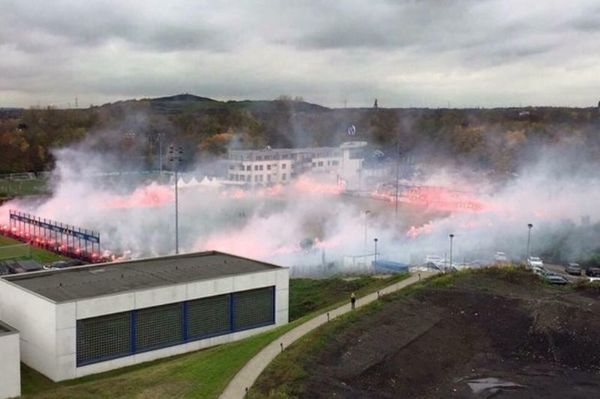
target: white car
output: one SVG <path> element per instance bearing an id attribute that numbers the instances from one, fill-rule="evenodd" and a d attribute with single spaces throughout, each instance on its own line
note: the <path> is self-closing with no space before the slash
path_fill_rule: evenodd
<path id="1" fill-rule="evenodd" d="M 595 282 L 600 282 L 600 277 L 589 277 L 589 281 L 590 283 Z"/>
<path id="2" fill-rule="evenodd" d="M 530 268 L 537 267 L 541 267 L 542 269 L 544 265 L 542 259 L 538 257 L 534 257 L 532 256 L 527 259 L 527 266 Z"/>
<path id="3" fill-rule="evenodd" d="M 504 263 L 509 261 L 509 259 L 505 252 L 499 251 L 497 251 L 494 256 L 494 260 L 497 262 L 501 262 Z"/>

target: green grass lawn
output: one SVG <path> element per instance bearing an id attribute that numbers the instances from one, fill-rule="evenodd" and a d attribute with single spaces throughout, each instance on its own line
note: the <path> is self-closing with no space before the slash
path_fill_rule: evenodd
<path id="1" fill-rule="evenodd" d="M 43 264 L 65 259 L 67 258 L 43 249 L 30 246 L 28 251 L 25 247 L 14 247 L 3 250 L 2 247 L 10 247 L 16 245 L 24 244 L 23 243 L 12 238 L 3 236 L 0 235 L 0 260 L 6 260 L 7 258 L 14 257 L 21 259 L 26 259 L 30 258 L 38 262 Z"/>
<path id="2" fill-rule="evenodd" d="M 295 320 L 285 326 L 236 342 L 207 349 L 130 367 L 59 383 L 55 383 L 28 367 L 22 365 L 22 393 L 25 398 L 113 398 L 145 397 L 155 398 L 170 397 L 217 398 L 227 384 L 246 362 L 267 345 L 279 336 L 324 310 L 347 301 L 351 292 L 356 292 L 359 296 L 369 293 L 407 277 L 407 275 L 398 275 L 387 279 L 380 279 L 365 277 L 349 281 L 339 278 L 318 280 L 302 279 L 290 281 L 290 309 L 294 309 Z M 315 301 L 307 302 L 308 297 L 314 297 Z"/>
<path id="3" fill-rule="evenodd" d="M 13 180 L 0 180 L 0 197 L 18 197 L 23 196 L 45 194 L 49 192 L 49 189 L 47 179 L 41 178 L 31 180 L 25 180 L 21 181 Z"/>

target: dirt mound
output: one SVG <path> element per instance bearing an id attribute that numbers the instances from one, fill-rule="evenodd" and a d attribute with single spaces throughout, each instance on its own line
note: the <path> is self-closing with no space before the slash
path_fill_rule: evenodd
<path id="1" fill-rule="evenodd" d="M 506 275 L 500 272 L 486 272 L 448 278 L 430 284 L 410 295 L 396 296 L 379 309 L 363 315 L 342 329 L 304 364 L 307 375 L 302 382 L 299 396 L 314 398 L 342 397 L 346 398 L 451 397 L 495 397 L 528 398 L 532 397 L 581 398 L 600 397 L 600 307 L 598 299 L 569 290 L 559 290 L 545 286 L 525 274 Z"/>

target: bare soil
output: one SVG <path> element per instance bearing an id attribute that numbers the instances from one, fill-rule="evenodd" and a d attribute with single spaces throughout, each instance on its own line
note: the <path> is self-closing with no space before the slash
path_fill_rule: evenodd
<path id="1" fill-rule="evenodd" d="M 286 360 L 301 363 L 305 375 L 294 382 L 273 380 L 270 369 L 258 380 L 257 391 L 268 397 L 276 391 L 307 398 L 430 398 L 449 397 L 472 398 L 533 398 L 583 398 L 600 397 L 600 298 L 597 291 L 580 292 L 546 286 L 525 272 L 488 271 L 435 280 L 408 294 L 398 295 L 385 301 L 377 310 L 368 310 L 343 326 L 328 326 L 334 334 L 321 333 L 327 338 L 317 348 L 302 348 L 302 355 Z M 281 388 L 286 382 L 293 386 Z"/>

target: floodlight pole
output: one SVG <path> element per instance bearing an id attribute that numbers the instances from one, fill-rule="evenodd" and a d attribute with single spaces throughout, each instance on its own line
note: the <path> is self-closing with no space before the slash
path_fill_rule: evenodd
<path id="1" fill-rule="evenodd" d="M 172 144 L 169 148 L 169 161 L 173 164 L 174 168 L 175 176 L 175 255 L 179 254 L 179 250 L 178 215 L 178 173 L 179 163 L 181 162 L 182 158 L 183 151 L 182 147 L 178 147 L 177 151 Z"/>
<path id="2" fill-rule="evenodd" d="M 178 164 L 175 168 L 175 253 L 179 255 L 179 247 L 178 226 Z"/>
<path id="3" fill-rule="evenodd" d="M 528 232 L 527 249 L 527 259 L 525 260 L 529 259 L 530 255 L 530 249 L 531 235 L 531 231 L 533 226 L 534 225 L 530 223 L 526 226 L 528 227 Z"/>
<path id="4" fill-rule="evenodd" d="M 398 208 L 399 186 L 399 174 L 400 152 L 400 138 L 399 129 L 397 132 L 397 143 L 396 164 L 396 175 L 395 196 L 395 220 L 397 224 L 398 214 Z"/>

